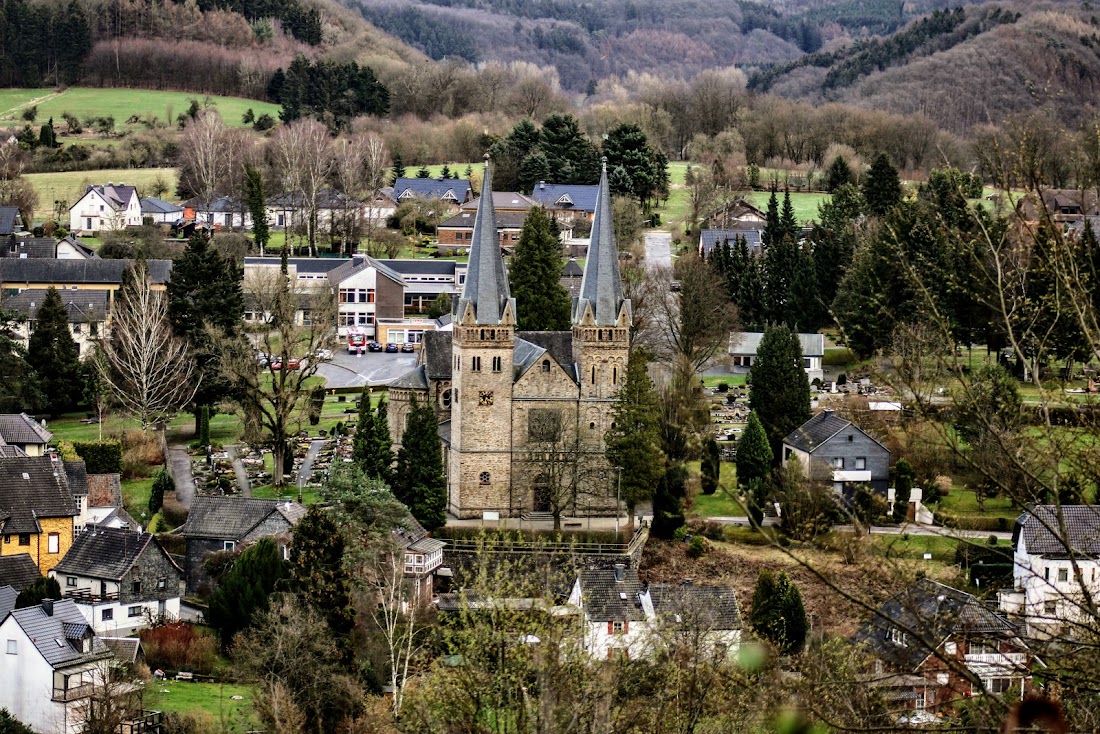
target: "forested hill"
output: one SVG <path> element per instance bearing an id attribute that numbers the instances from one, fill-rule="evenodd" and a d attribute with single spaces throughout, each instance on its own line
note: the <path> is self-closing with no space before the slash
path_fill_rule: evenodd
<path id="1" fill-rule="evenodd" d="M 1084 4 L 1004 2 L 936 12 L 909 25 L 890 36 L 853 43 L 834 51 L 814 53 L 758 71 L 750 77 L 750 88 L 808 102 L 835 101 L 906 114 L 922 113 L 948 129 L 963 132 L 978 124 L 999 123 L 1017 113 L 1045 107 L 1059 120 L 1074 126 L 1093 109 L 1100 94 L 1100 13 Z"/>
<path id="2" fill-rule="evenodd" d="M 579 92 L 600 78 L 634 72 L 651 72 L 666 76 L 688 77 L 708 67 L 735 65 L 749 67 L 792 60 L 830 44 L 892 32 L 914 18 L 940 8 L 967 4 L 970 0 L 728 0 L 721 2 L 695 0 L 411 0 L 397 4 L 389 0 L 340 0 L 359 10 L 368 21 L 436 59 L 459 57 L 469 60 L 529 61 L 544 66 L 555 66 L 565 87 Z"/>

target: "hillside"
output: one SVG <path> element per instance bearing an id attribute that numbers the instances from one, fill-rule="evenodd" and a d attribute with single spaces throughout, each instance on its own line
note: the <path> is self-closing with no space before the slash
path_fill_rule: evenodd
<path id="1" fill-rule="evenodd" d="M 948 129 L 963 133 L 976 124 L 1001 121 L 1016 113 L 1047 106 L 1064 123 L 1075 125 L 1091 107 L 1100 90 L 1100 20 L 1094 12 L 1072 4 L 1025 4 L 997 3 L 940 13 L 910 25 L 886 39 L 851 45 L 838 51 L 807 55 L 796 61 L 754 74 L 749 87 L 808 102 L 840 102 L 905 114 L 921 113 Z"/>

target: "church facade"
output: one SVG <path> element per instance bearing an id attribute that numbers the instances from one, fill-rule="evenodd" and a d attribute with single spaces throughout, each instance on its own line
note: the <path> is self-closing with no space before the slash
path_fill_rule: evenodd
<path id="1" fill-rule="evenodd" d="M 476 216 L 465 289 L 455 304 L 451 331 L 426 333 L 416 368 L 390 384 L 389 418 L 391 435 L 400 442 L 412 399 L 431 404 L 437 412 L 445 448 L 449 511 L 459 518 L 480 518 L 485 511 L 513 517 L 534 511 L 565 515 L 608 514 L 616 510 L 615 471 L 605 460 L 604 433 L 612 427 L 615 396 L 625 380 L 630 341 L 631 305 L 623 296 L 606 170 L 601 177 L 589 249 L 579 295 L 573 302 L 571 331 L 556 332 L 517 332 L 517 304 L 511 294 L 495 226 L 490 175 L 487 165 Z"/>

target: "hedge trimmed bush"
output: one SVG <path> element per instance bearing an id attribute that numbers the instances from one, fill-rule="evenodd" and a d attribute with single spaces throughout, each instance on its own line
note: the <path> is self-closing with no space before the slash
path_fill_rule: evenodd
<path id="1" fill-rule="evenodd" d="M 121 474 L 123 469 L 123 447 L 121 441 L 108 439 L 101 441 L 79 441 L 73 443 L 73 447 L 79 457 L 85 461 L 87 473 L 92 474 Z"/>
<path id="2" fill-rule="evenodd" d="M 962 517 L 940 512 L 935 514 L 935 521 L 944 527 L 956 529 L 989 532 L 1007 532 L 1012 530 L 1013 521 L 1008 518 L 1000 517 L 967 516 Z"/>

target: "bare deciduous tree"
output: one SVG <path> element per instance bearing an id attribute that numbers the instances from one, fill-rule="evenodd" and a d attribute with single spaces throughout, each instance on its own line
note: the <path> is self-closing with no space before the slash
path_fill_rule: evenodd
<path id="1" fill-rule="evenodd" d="M 207 204 L 213 200 L 224 180 L 227 167 L 225 144 L 226 128 L 219 114 L 213 110 L 206 110 L 186 126 L 180 144 L 181 157 L 181 187 L 190 191 L 203 203 Z"/>
<path id="2" fill-rule="evenodd" d="M 278 128 L 270 143 L 276 171 L 282 184 L 283 193 L 294 198 L 297 210 L 301 213 L 311 256 L 316 254 L 316 246 L 318 223 L 318 194 L 327 185 L 334 163 L 333 151 L 328 129 L 318 121 L 304 118 Z"/>
<path id="3" fill-rule="evenodd" d="M 155 421 L 171 416 L 189 402 L 198 388 L 199 375 L 186 342 L 173 334 L 167 315 L 167 300 L 165 292 L 152 290 L 144 261 L 138 261 L 132 268 L 131 277 L 118 292 L 111 314 L 110 337 L 101 341 L 102 356 L 100 373 L 123 410 L 139 420 L 142 428 L 147 429 Z"/>
<path id="4" fill-rule="evenodd" d="M 677 260 L 674 270 L 660 268 L 651 271 L 651 281 L 649 295 L 653 296 L 656 327 L 654 350 L 670 359 L 678 357 L 687 361 L 694 370 L 698 370 L 728 346 L 730 334 L 737 326 L 737 309 L 730 301 L 723 283 L 712 267 L 696 255 L 690 254 Z"/>
<path id="5" fill-rule="evenodd" d="M 257 315 L 246 338 L 229 339 L 219 334 L 212 335 L 219 349 L 221 367 L 226 378 L 234 387 L 238 402 L 245 413 L 271 434 L 275 462 L 274 481 L 277 487 L 284 484 L 283 469 L 287 443 L 302 415 L 310 384 L 321 362 L 316 356 L 317 351 L 335 346 L 335 299 L 326 289 L 306 290 L 289 282 L 285 272 L 271 268 L 271 273 L 256 273 L 243 283 L 245 296 Z M 257 361 L 256 348 L 266 356 L 264 362 Z M 300 364 L 292 370 L 293 360 Z"/>

